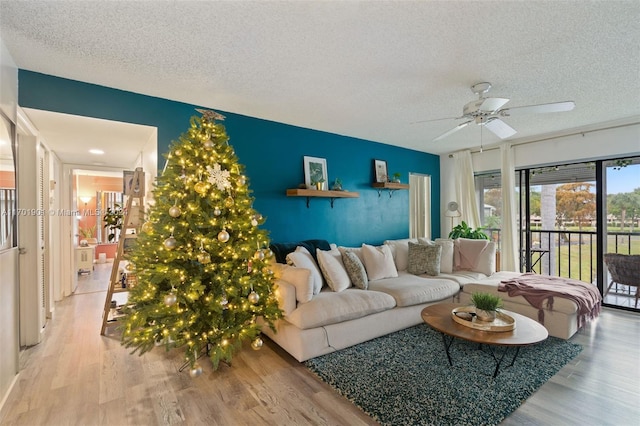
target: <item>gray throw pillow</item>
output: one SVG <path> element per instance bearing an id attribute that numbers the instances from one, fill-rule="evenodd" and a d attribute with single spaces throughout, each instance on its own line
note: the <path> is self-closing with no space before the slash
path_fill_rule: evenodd
<path id="1" fill-rule="evenodd" d="M 358 288 L 364 290 L 368 289 L 368 279 L 364 265 L 362 263 L 356 254 L 350 251 L 346 250 L 341 250 L 342 254 L 342 258 L 345 269 L 353 285 Z"/>
<path id="2" fill-rule="evenodd" d="M 418 275 L 425 274 L 432 276 L 436 276 L 440 274 L 440 261 L 442 249 L 442 246 L 438 245 L 434 245 L 416 244 L 409 241 L 408 256 L 408 264 L 407 271 L 412 274 Z"/>

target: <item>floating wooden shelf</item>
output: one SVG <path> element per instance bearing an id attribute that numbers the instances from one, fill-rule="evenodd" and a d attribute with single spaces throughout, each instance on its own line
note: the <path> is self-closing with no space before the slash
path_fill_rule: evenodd
<path id="1" fill-rule="evenodd" d="M 331 208 L 333 208 L 334 200 L 337 198 L 358 198 L 360 193 L 348 191 L 327 191 L 323 190 L 303 189 L 286 189 L 286 195 L 290 197 L 306 197 L 306 204 L 309 209 L 309 201 L 311 197 L 322 198 L 330 198 Z"/>
<path id="2" fill-rule="evenodd" d="M 390 182 L 374 182 L 371 186 L 378 189 L 378 196 L 381 197 L 381 192 L 385 189 L 389 191 L 389 197 L 392 197 L 394 191 L 399 190 L 408 189 L 410 188 L 409 184 L 398 183 Z"/>

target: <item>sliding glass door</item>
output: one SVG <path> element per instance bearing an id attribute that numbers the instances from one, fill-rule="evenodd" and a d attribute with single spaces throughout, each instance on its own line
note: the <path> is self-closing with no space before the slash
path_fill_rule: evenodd
<path id="1" fill-rule="evenodd" d="M 603 290 L 605 304 L 630 309 L 640 309 L 640 301 L 636 304 L 637 283 L 640 278 L 640 264 L 635 271 L 635 285 L 614 281 L 621 278 L 612 276 L 612 265 L 605 264 L 605 254 L 640 255 L 640 157 L 583 163 L 554 165 L 520 170 L 516 171 L 516 191 L 519 202 L 517 222 L 520 232 L 520 263 L 522 272 L 529 271 L 537 273 L 576 279 L 596 285 Z M 476 176 L 476 185 L 483 225 L 494 240 L 499 244 L 502 218 L 502 193 L 500 171 Z"/>

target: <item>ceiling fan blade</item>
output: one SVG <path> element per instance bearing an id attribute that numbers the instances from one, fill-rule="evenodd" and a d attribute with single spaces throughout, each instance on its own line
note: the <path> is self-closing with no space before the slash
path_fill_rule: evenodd
<path id="1" fill-rule="evenodd" d="M 558 102 L 543 104 L 533 105 L 503 109 L 497 112 L 502 116 L 508 116 L 525 114 L 536 113 L 542 113 L 561 112 L 570 111 L 575 108 L 575 101 L 564 101 L 562 102 Z"/>
<path id="2" fill-rule="evenodd" d="M 509 99 L 503 98 L 486 98 L 480 106 L 478 110 L 485 112 L 491 112 L 495 111 L 499 109 L 507 103 L 509 102 Z"/>
<path id="3" fill-rule="evenodd" d="M 434 142 L 443 139 L 448 136 L 467 126 L 473 122 L 473 119 L 468 121 L 460 124 L 446 132 L 442 134 L 434 139 L 433 140 Z"/>
<path id="4" fill-rule="evenodd" d="M 517 131 L 503 121 L 497 118 L 492 118 L 487 121 L 484 125 L 488 129 L 502 139 L 505 139 L 517 133 Z"/>
<path id="5" fill-rule="evenodd" d="M 411 124 L 415 124 L 431 122 L 447 120 L 450 120 L 459 119 L 463 117 L 445 117 L 447 118 L 442 118 L 434 119 L 422 120 L 408 123 Z"/>

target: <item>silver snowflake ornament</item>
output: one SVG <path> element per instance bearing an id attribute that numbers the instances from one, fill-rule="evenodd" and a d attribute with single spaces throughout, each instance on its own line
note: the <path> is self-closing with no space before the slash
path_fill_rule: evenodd
<path id="1" fill-rule="evenodd" d="M 230 187 L 231 185 L 229 181 L 230 172 L 226 170 L 222 170 L 220 164 L 216 163 L 213 167 L 207 165 L 207 171 L 209 175 L 208 182 L 216 186 L 218 190 L 222 191 Z"/>

